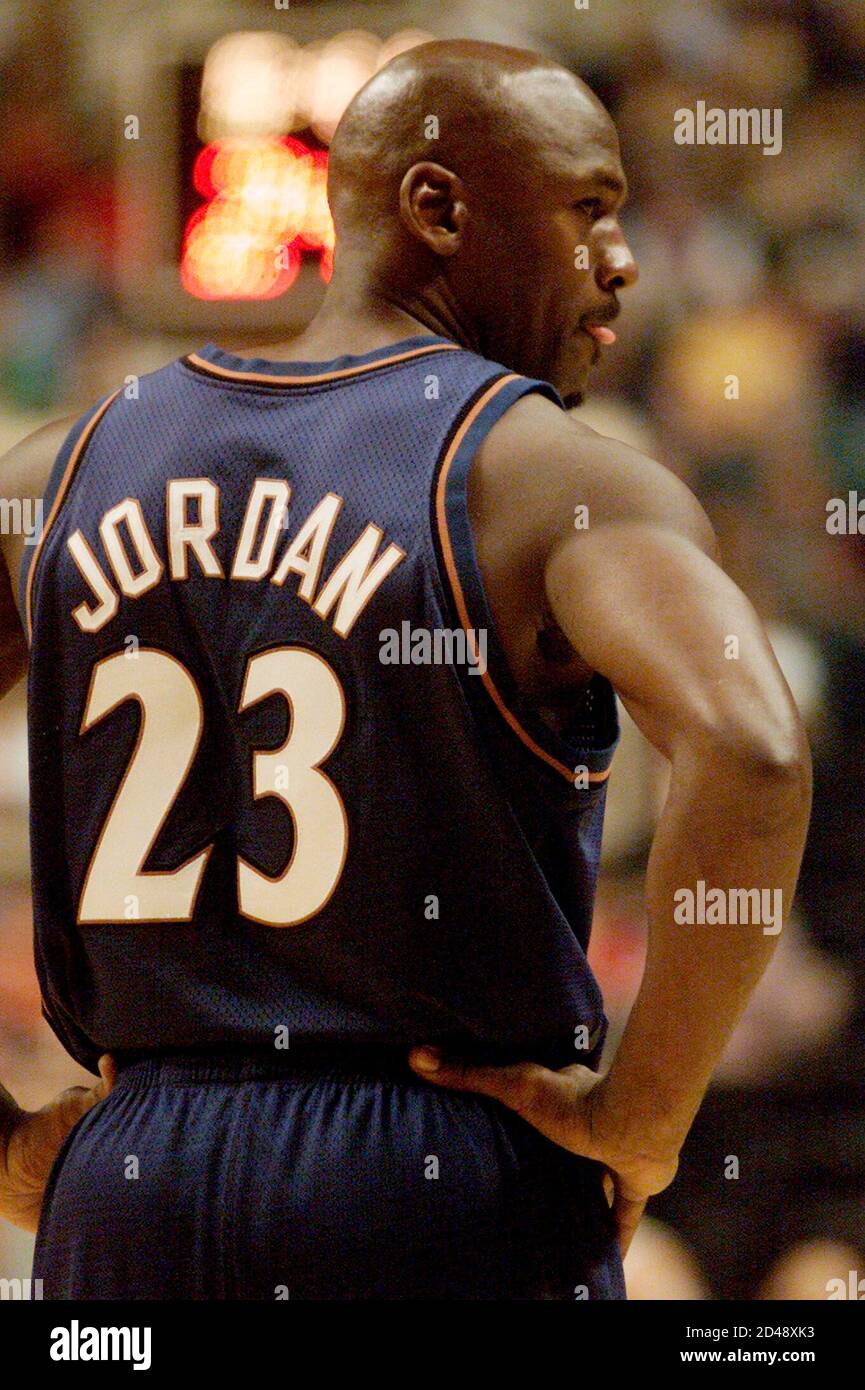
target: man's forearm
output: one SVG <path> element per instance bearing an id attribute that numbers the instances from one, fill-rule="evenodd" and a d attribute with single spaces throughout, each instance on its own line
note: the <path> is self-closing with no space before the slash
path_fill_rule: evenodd
<path id="1" fill-rule="evenodd" d="M 679 1150 L 729 1038 L 778 941 L 777 922 L 765 918 L 780 904 L 786 919 L 792 901 L 806 836 L 810 803 L 810 766 L 806 753 L 800 765 L 788 770 L 738 766 L 727 756 L 690 756 L 674 769 L 670 792 L 652 847 L 647 876 L 649 944 L 643 981 L 613 1064 L 600 1089 L 596 1118 L 601 1131 L 613 1134 L 624 1150 L 662 1156 Z M 742 890 L 769 890 L 767 894 L 745 898 Z"/>

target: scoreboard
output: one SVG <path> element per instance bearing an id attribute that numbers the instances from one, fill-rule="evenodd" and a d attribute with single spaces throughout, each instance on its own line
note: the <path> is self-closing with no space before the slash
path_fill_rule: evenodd
<path id="1" fill-rule="evenodd" d="M 300 329 L 315 313 L 333 266 L 333 229 L 326 197 L 327 147 L 342 110 L 372 74 L 395 54 L 436 35 L 409 26 L 412 5 L 201 6 L 180 4 L 120 43 L 112 62 L 118 206 L 114 282 L 124 314 L 140 327 L 172 333 L 229 337 L 246 333 L 283 335 Z"/>

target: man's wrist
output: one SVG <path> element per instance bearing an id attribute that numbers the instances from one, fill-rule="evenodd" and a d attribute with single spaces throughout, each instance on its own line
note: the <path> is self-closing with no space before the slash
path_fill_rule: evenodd
<path id="1" fill-rule="evenodd" d="M 616 1154 L 625 1162 L 667 1164 L 677 1159 L 689 1125 L 676 1123 L 669 1113 L 661 1113 L 650 1098 L 624 1094 L 612 1083 L 609 1073 L 591 1093 L 591 1120 L 593 1145 L 599 1153 Z"/>

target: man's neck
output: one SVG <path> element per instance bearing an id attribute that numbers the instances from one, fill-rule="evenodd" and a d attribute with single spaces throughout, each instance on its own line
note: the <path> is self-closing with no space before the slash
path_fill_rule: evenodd
<path id="1" fill-rule="evenodd" d="M 360 355 L 427 333 L 447 338 L 473 350 L 478 349 L 477 336 L 463 321 L 446 284 L 437 282 L 416 293 L 365 290 L 355 285 L 348 288 L 332 283 L 319 310 L 306 329 L 296 336 L 268 346 L 265 356 L 273 361 L 328 361 L 343 355 Z M 259 355 L 259 349 L 237 349 L 240 356 Z"/>

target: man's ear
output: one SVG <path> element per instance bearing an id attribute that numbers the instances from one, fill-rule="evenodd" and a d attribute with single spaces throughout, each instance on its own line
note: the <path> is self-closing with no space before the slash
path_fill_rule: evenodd
<path id="1" fill-rule="evenodd" d="M 411 166 L 404 176 L 401 184 L 399 202 L 401 219 L 410 232 L 439 256 L 451 256 L 459 249 L 469 215 L 462 182 L 453 172 L 433 162 L 422 162 Z"/>

